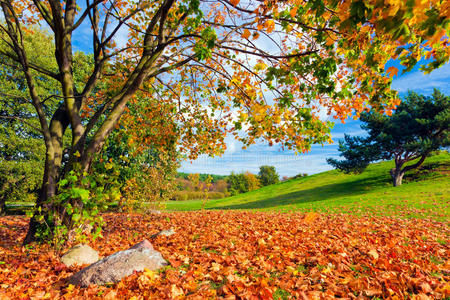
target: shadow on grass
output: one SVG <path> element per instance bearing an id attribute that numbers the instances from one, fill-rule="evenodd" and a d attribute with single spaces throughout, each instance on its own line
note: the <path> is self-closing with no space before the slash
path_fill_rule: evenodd
<path id="1" fill-rule="evenodd" d="M 301 203 L 306 203 L 327 200 L 331 200 L 334 198 L 349 196 L 355 196 L 379 189 L 386 186 L 386 183 L 390 183 L 389 178 L 385 177 L 376 176 L 367 178 L 340 183 L 324 185 L 317 187 L 284 194 L 274 197 L 250 202 L 206 208 L 211 210 L 220 209 L 259 209 L 287 205 L 293 205 Z"/>

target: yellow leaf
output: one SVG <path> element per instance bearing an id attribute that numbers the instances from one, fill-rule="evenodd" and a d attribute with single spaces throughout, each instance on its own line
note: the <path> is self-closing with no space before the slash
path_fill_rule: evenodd
<path id="1" fill-rule="evenodd" d="M 144 268 L 144 273 L 143 273 L 146 277 L 150 279 L 154 279 L 155 277 L 155 272 L 146 268 Z"/>
<path id="2" fill-rule="evenodd" d="M 297 270 L 293 267 L 291 266 L 287 266 L 286 269 L 289 273 L 295 273 Z"/>
<path id="3" fill-rule="evenodd" d="M 263 70 L 267 68 L 267 65 L 265 63 L 261 62 L 259 63 L 257 63 L 254 67 L 255 70 L 258 71 Z"/>
<path id="4" fill-rule="evenodd" d="M 275 29 L 275 24 L 274 20 L 267 20 L 265 24 L 266 28 L 267 28 L 267 32 L 270 33 Z"/>
<path id="5" fill-rule="evenodd" d="M 66 290 L 68 292 L 72 292 L 74 290 L 75 286 L 73 284 L 69 284 L 69 285 Z"/>

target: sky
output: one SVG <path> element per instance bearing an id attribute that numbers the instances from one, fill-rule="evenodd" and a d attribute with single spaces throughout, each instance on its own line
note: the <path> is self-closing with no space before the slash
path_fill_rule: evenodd
<path id="1" fill-rule="evenodd" d="M 344 125 L 337 120 L 331 132 L 334 144 L 314 145 L 308 153 L 295 155 L 294 151 L 282 150 L 280 146 L 270 146 L 262 141 L 243 150 L 242 144 L 231 137 L 226 137 L 227 149 L 221 157 L 200 156 L 196 161 L 183 161 L 178 171 L 189 173 L 204 173 L 224 175 L 248 171 L 257 174 L 261 165 L 269 165 L 274 166 L 280 176 L 292 176 L 302 173 L 313 174 L 332 169 L 326 162 L 327 157 L 339 158 L 338 142 L 345 134 L 354 135 L 364 135 L 364 131 L 360 127 L 360 122 L 356 120 L 347 120 Z M 411 72 L 394 77 L 392 88 L 398 91 L 401 97 L 405 96 L 409 90 L 426 95 L 430 95 L 435 87 L 445 94 L 450 94 L 450 63 L 449 63 L 425 76 L 416 66 Z M 92 53 L 92 41 L 89 37 L 90 27 L 88 22 L 83 22 L 78 31 L 73 37 L 74 49 Z M 125 45 L 127 38 L 126 30 L 119 30 L 116 41 L 119 46 Z M 401 68 L 395 61 L 390 63 L 395 66 Z"/>

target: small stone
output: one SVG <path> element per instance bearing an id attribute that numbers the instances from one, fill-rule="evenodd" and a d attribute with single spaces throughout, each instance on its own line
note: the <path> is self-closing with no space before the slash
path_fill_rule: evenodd
<path id="1" fill-rule="evenodd" d="M 163 230 L 159 232 L 158 233 L 151 236 L 152 239 L 157 237 L 158 236 L 162 235 L 165 236 L 170 236 L 176 233 L 174 229 L 172 228 L 171 228 L 167 230 Z"/>
<path id="2" fill-rule="evenodd" d="M 61 257 L 62 263 L 69 267 L 74 265 L 78 265 L 91 264 L 97 262 L 99 258 L 98 252 L 91 248 L 89 245 L 79 244 L 69 249 L 67 253 Z"/>

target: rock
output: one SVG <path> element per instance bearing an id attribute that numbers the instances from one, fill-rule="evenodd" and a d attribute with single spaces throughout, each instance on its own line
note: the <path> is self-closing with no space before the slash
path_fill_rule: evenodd
<path id="1" fill-rule="evenodd" d="M 174 229 L 172 228 L 168 229 L 170 230 L 163 230 L 159 232 L 158 233 L 151 236 L 150 238 L 152 238 L 152 239 L 157 237 L 158 236 L 162 235 L 166 236 L 170 236 L 176 233 Z"/>
<path id="2" fill-rule="evenodd" d="M 148 240 L 144 240 L 127 250 L 117 252 L 81 270 L 69 278 L 69 284 L 77 285 L 82 287 L 86 287 L 92 284 L 102 285 L 108 283 L 114 283 L 118 282 L 123 278 L 130 275 L 135 271 L 143 271 L 144 269 L 156 270 L 168 264 L 167 262 L 158 251 L 154 250 L 152 246 Z"/>
<path id="3" fill-rule="evenodd" d="M 90 264 L 97 262 L 99 258 L 98 252 L 91 248 L 90 246 L 82 244 L 78 244 L 70 249 L 66 254 L 61 257 L 61 261 L 67 266 L 71 266 L 77 264 L 77 265 Z"/>
<path id="4" fill-rule="evenodd" d="M 151 243 L 146 239 L 143 240 L 143 241 L 131 247 L 130 249 L 142 250 L 147 249 L 154 250 L 154 249 Z"/>

